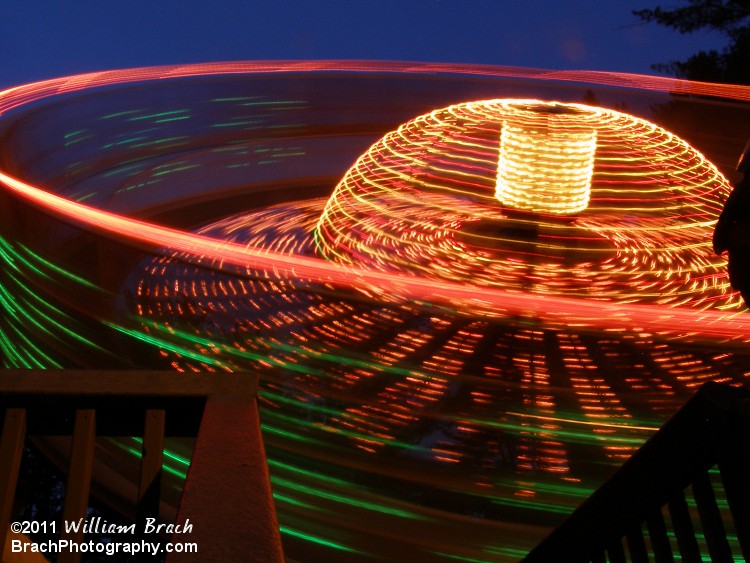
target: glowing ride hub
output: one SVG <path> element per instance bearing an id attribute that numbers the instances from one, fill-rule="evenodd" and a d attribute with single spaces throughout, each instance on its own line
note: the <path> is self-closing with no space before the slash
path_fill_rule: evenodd
<path id="1" fill-rule="evenodd" d="M 540 102 L 534 103 L 511 102 L 507 105 L 513 110 L 502 125 L 497 177 L 496 197 L 506 207 L 564 215 L 575 214 L 587 208 L 589 202 L 596 146 L 596 130 L 587 125 L 580 115 L 590 110 L 579 106 Z"/>
<path id="2" fill-rule="evenodd" d="M 307 108 L 298 99 L 248 98 L 245 87 L 194 105 L 215 110 L 190 112 L 183 88 L 179 107 L 152 107 L 134 95 L 100 114 L 105 127 L 97 134 L 77 121 L 64 138 L 66 149 L 91 143 L 117 167 L 79 155 L 56 178 L 84 177 L 59 189 L 63 199 L 3 174 L 7 189 L 57 215 L 159 250 L 130 264 L 130 277 L 114 287 L 116 314 L 92 312 L 99 333 L 83 332 L 79 311 L 107 296 L 60 254 L 40 252 L 38 240 L 16 242 L 4 233 L 2 284 L 18 296 L 2 323 L 4 342 L 19 333 L 11 361 L 55 364 L 39 350 L 57 350 L 72 331 L 77 348 L 116 332 L 114 350 L 138 345 L 139 354 L 122 358 L 149 367 L 170 366 L 180 371 L 259 369 L 262 373 L 261 401 L 267 449 L 282 527 L 290 554 L 324 550 L 329 558 L 378 556 L 517 560 L 543 529 L 573 507 L 601 469 L 624 460 L 697 385 L 709 379 L 740 382 L 749 369 L 743 352 L 716 346 L 716 341 L 742 337 L 741 301 L 727 287 L 723 261 L 710 253 L 710 230 L 729 187 L 715 167 L 682 140 L 653 123 L 614 110 L 516 97 L 447 106 L 407 121 L 364 152 L 329 197 L 256 205 L 205 223 L 191 232 L 96 209 L 118 209 L 136 196 L 165 197 L 173 190 L 178 204 L 199 181 L 209 162 L 218 181 L 244 166 L 255 177 L 277 170 L 311 177 L 304 165 L 325 161 L 304 144 L 303 112 L 289 112 L 287 138 L 278 134 L 279 106 Z M 511 131 L 510 113 L 548 106 L 573 107 L 596 137 L 587 207 L 560 214 L 549 205 L 497 201 L 503 127 Z M 66 285 L 94 298 L 77 300 L 76 314 L 62 317 L 67 301 L 54 301 Z M 197 131 L 222 132 L 196 147 L 176 124 L 195 125 Z M 69 330 L 37 341 L 39 327 L 52 325 L 41 311 Z M 278 138 L 259 139 L 256 127 L 265 119 Z M 90 81 L 128 81 L 126 74 L 106 73 Z M 33 287 L 57 307 L 43 305 L 23 287 Z M 55 91 L 80 87 L 84 79 L 53 84 Z M 105 147 L 148 149 L 115 157 Z M 10 104 L 30 98 L 24 90 L 0 100 Z M 140 71 L 129 76 L 162 78 L 167 71 Z M 185 75 L 209 74 L 217 68 L 188 67 Z M 109 201 L 102 188 L 113 178 L 118 180 Z M 537 145 L 535 160 L 555 161 Z M 514 141 L 528 145 L 533 126 Z M 476 225 L 506 225 L 506 229 L 484 230 Z M 0 223 L 4 230 L 24 215 Z M 701 344 L 692 348 L 687 330 Z"/>
<path id="3" fill-rule="evenodd" d="M 727 286 L 723 260 L 713 254 L 707 232 L 730 185 L 717 169 L 690 145 L 655 124 L 615 110 L 585 105 L 522 99 L 496 99 L 454 105 L 414 118 L 376 142 L 349 170 L 331 195 L 315 229 L 317 252 L 332 262 L 391 272 L 415 272 L 426 278 L 465 282 L 481 286 L 539 292 L 545 295 L 586 297 L 605 301 L 669 303 L 685 306 L 739 307 L 738 298 Z"/>

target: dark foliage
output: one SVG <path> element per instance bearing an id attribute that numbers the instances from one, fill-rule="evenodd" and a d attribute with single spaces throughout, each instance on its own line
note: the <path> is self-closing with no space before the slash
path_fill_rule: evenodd
<path id="1" fill-rule="evenodd" d="M 728 45 L 720 52 L 714 50 L 698 52 L 684 61 L 673 61 L 653 65 L 653 69 L 682 78 L 707 81 L 741 84 L 750 84 L 750 0 L 683 0 L 683 6 L 671 9 L 659 7 L 634 11 L 634 15 L 648 22 L 654 22 L 674 29 L 682 33 L 691 33 L 701 30 L 710 30 L 721 33 L 727 38 Z"/>

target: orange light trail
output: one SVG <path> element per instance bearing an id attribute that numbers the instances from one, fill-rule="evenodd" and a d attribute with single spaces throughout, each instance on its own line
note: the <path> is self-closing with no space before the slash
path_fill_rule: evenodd
<path id="1" fill-rule="evenodd" d="M 283 527 L 365 549 L 388 549 L 402 557 L 407 544 L 424 559 L 442 547 L 422 545 L 422 538 L 445 536 L 449 554 L 482 561 L 497 548 L 530 543 L 518 535 L 519 524 L 544 525 L 582 500 L 599 474 L 627 456 L 704 380 L 745 384 L 750 365 L 744 350 L 750 337 L 746 309 L 726 281 L 724 260 L 711 254 L 710 231 L 730 186 L 712 164 L 690 145 L 653 123 L 613 110 L 580 105 L 597 148 L 576 171 L 592 178 L 586 202 L 557 215 L 553 209 L 499 202 L 495 196 L 503 120 L 496 117 L 518 101 L 462 102 L 413 119 L 380 140 L 355 163 L 327 205 L 324 198 L 354 159 L 332 159 L 316 192 L 317 166 L 350 140 L 355 123 L 343 122 L 338 90 L 339 71 L 369 73 L 422 74 L 434 92 L 433 73 L 532 80 L 532 96 L 540 82 L 588 84 L 749 100 L 750 89 L 641 76 L 452 65 L 318 61 L 306 63 L 224 63 L 102 72 L 26 85 L 0 93 L 0 113 L 60 95 L 115 85 L 165 80 L 164 88 L 147 85 L 142 103 L 114 94 L 97 106 L 98 96 L 72 96 L 63 110 L 86 104 L 98 126 L 62 121 L 44 137 L 74 147 L 48 166 L 49 178 L 32 181 L 39 161 L 29 157 L 15 168 L 12 145 L 4 153 L 9 169 L 0 171 L 2 197 L 27 215 L 11 221 L 0 241 L 0 295 L 14 361 L 49 367 L 69 350 L 72 361 L 105 362 L 125 348 L 124 361 L 182 371 L 260 371 L 264 432 Z M 217 195 L 232 195 L 242 190 L 242 209 L 226 206 L 179 220 L 180 224 L 202 225 L 188 232 L 114 212 L 132 203 L 140 216 L 155 216 L 171 203 L 188 212 Z M 250 93 L 244 80 L 196 81 L 195 99 L 180 91 L 179 105 L 156 103 L 174 78 L 249 74 L 263 76 L 264 89 Z M 277 89 L 272 73 L 300 75 L 329 72 L 320 91 Z M 46 358 L 47 330 L 53 334 L 69 328 L 75 341 Z M 92 335 L 110 355 L 101 360 L 86 357 L 77 334 Z M 75 235 L 71 243 L 53 241 L 59 219 Z M 289 188 L 279 204 L 252 197 Z M 380 136 L 396 125 L 386 114 L 373 126 Z M 31 133 L 15 146 L 37 156 Z M 128 256 L 109 260 L 108 248 L 128 249 Z M 320 125 L 325 125 L 325 150 L 306 138 L 320 139 Z M 301 155 L 267 164 L 272 153 Z M 555 160 L 542 150 L 532 150 L 533 158 Z M 31 206 L 57 219 L 46 222 Z M 242 168 L 242 179 L 225 171 Z M 110 277 L 109 265 L 123 269 Z"/>
<path id="2" fill-rule="evenodd" d="M 269 61 L 223 62 L 180 65 L 170 65 L 95 72 L 41 81 L 10 88 L 0 93 L 0 113 L 34 102 L 46 97 L 79 91 L 84 89 L 142 81 L 218 75 L 333 71 L 364 72 L 376 71 L 387 73 L 478 75 L 560 82 L 594 84 L 620 88 L 672 93 L 682 95 L 711 96 L 719 98 L 743 101 L 750 101 L 750 87 L 746 86 L 700 82 L 657 76 L 600 71 L 552 70 L 460 64 L 383 61 L 352 61 L 330 60 L 326 61 Z"/>
<path id="3" fill-rule="evenodd" d="M 579 330 L 623 330 L 646 331 L 672 338 L 732 340 L 745 341 L 750 333 L 750 321 L 742 314 L 711 310 L 695 310 L 550 296 L 542 298 L 538 295 L 477 286 L 463 283 L 424 279 L 418 277 L 344 266 L 319 259 L 258 250 L 128 218 L 86 206 L 52 194 L 0 172 L 0 182 L 14 192 L 50 212 L 78 223 L 82 223 L 110 234 L 151 245 L 188 253 L 199 259 L 219 260 L 235 266 L 266 269 L 319 283 L 332 283 L 341 287 L 366 288 L 388 303 L 410 298 L 445 305 L 459 310 L 464 307 L 490 315 L 531 315 L 552 327 L 575 327 Z"/>

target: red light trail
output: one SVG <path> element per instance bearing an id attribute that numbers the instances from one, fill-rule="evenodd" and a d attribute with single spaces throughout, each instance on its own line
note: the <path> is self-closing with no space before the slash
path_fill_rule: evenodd
<path id="1" fill-rule="evenodd" d="M 375 523 L 408 546 L 422 525 L 470 534 L 479 527 L 462 512 L 445 508 L 439 519 L 431 507 L 398 492 L 418 486 L 482 501 L 490 528 L 505 520 L 507 510 L 527 511 L 525 524 L 568 510 L 590 481 L 593 464 L 624 460 L 685 395 L 706 380 L 745 381 L 750 320 L 739 296 L 728 287 L 724 259 L 711 255 L 711 230 L 731 186 L 712 163 L 685 141 L 653 123 L 621 111 L 560 102 L 587 122 L 580 135 L 569 133 L 567 124 L 547 137 L 555 142 L 530 144 L 528 136 L 548 127 L 534 116 L 502 138 L 515 106 L 544 107 L 539 100 L 504 98 L 450 105 L 410 120 L 375 143 L 344 175 L 331 198 L 254 203 L 237 215 L 188 231 L 136 218 L 106 205 L 152 195 L 159 204 L 175 195 L 153 179 L 168 177 L 186 190 L 197 177 L 210 184 L 213 169 L 189 151 L 223 150 L 232 166 L 247 166 L 254 148 L 296 154 L 298 130 L 290 129 L 290 143 L 257 142 L 253 128 L 232 145 L 200 141 L 151 156 L 150 149 L 179 139 L 171 125 L 196 121 L 195 131 L 225 131 L 236 122 L 251 128 L 266 109 L 298 104 L 293 123 L 306 111 L 303 96 L 276 99 L 223 97 L 212 93 L 175 108 L 102 104 L 99 128 L 71 127 L 59 136 L 71 145 L 101 135 L 76 155 L 76 164 L 104 152 L 108 160 L 89 184 L 89 168 L 56 162 L 51 181 L 33 181 L 11 167 L 0 172 L 3 197 L 80 227 L 84 231 L 151 254 L 128 263 L 127 279 L 106 286 L 116 301 L 92 313 L 96 327 L 147 345 L 144 364 L 155 350 L 161 362 L 181 371 L 261 369 L 266 440 L 277 456 L 269 456 L 288 537 L 304 531 L 306 541 L 339 539 L 354 546 Z M 0 113 L 6 116 L 58 96 L 112 87 L 196 77 L 330 72 L 481 76 L 717 97 L 750 102 L 750 88 L 696 83 L 648 76 L 453 65 L 325 62 L 218 63 L 101 72 L 20 86 L 0 93 Z M 56 307 L 59 288 L 67 283 L 82 294 L 100 282 L 96 271 L 88 278 L 68 263 L 23 241 L 28 225 L 0 240 L 0 259 L 9 267 L 0 281 L 0 307 L 16 316 L 0 329 L 4 342 L 20 341 L 14 360 L 52 364 L 43 347 L 73 325 Z M 550 185 L 541 195 L 554 203 L 556 157 L 576 144 L 584 146 L 566 177 L 577 194 L 560 212 L 537 198 L 519 198 L 525 158 L 541 158 L 547 166 L 539 181 Z M 467 557 L 487 556 L 486 541 L 512 559 L 494 528 L 474 544 L 455 548 Z M 142 161 L 118 160 L 126 143 L 143 143 Z M 100 199 L 97 181 L 126 170 Z M 316 157 L 299 149 L 300 160 L 313 165 Z M 85 325 L 73 343 L 87 346 Z M 259 156 L 249 174 L 266 172 Z M 222 114 L 230 104 L 253 109 Z M 330 515 L 335 514 L 336 526 L 318 524 Z M 62 187 L 55 179 L 81 175 Z M 200 121 L 207 106 L 212 121 Z M 459 466 L 464 475 L 443 473 Z"/>

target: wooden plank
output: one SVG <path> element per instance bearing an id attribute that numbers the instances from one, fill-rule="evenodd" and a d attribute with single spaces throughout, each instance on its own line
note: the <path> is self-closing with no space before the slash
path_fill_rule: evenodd
<path id="1" fill-rule="evenodd" d="M 704 472 L 695 477 L 692 488 L 697 505 L 702 528 L 712 561 L 732 561 L 731 549 L 728 542 L 721 515 L 708 473 Z"/>
<path id="2" fill-rule="evenodd" d="M 656 507 L 648 514 L 646 521 L 648 531 L 653 553 L 657 563 L 674 563 L 674 558 L 668 536 L 666 526 L 663 515 L 660 508 Z"/>
<path id="3" fill-rule="evenodd" d="M 607 549 L 607 553 L 610 563 L 626 563 L 626 559 L 624 549 L 622 543 L 622 539 L 620 538 L 610 544 Z"/>
<path id="4" fill-rule="evenodd" d="M 750 560 L 750 448 L 747 444 L 750 436 L 750 424 L 746 423 L 740 427 L 742 431 L 735 429 L 723 450 L 719 463 L 720 474 L 726 497 L 734 522 L 734 526 L 742 554 L 746 561 Z"/>
<path id="5" fill-rule="evenodd" d="M 5 413 L 4 422 L 0 444 L 0 552 L 5 544 L 13 506 L 26 431 L 26 409 L 17 409 L 7 409 Z"/>
<path id="6" fill-rule="evenodd" d="M 261 434 L 256 400 L 254 396 L 212 396 L 207 400 L 176 522 L 181 527 L 189 521 L 192 527 L 190 533 L 172 535 L 172 542 L 196 542 L 199 553 L 170 554 L 167 561 L 173 563 L 212 561 L 235 561 L 271 563 L 284 561 L 279 530 L 273 502 L 267 465 Z"/>
<path id="7" fill-rule="evenodd" d="M 700 563 L 702 559 L 690 513 L 684 491 L 683 490 L 674 492 L 670 499 L 668 505 L 670 516 L 678 547 L 683 563 Z"/>
<path id="8" fill-rule="evenodd" d="M 211 394 L 256 393 L 258 378 L 255 374 L 231 374 L 193 373 L 189 374 L 159 370 L 45 370 L 5 369 L 0 384 L 0 394 L 28 393 L 58 397 L 63 396 L 72 396 L 79 400 L 81 394 L 102 396 L 133 397 L 149 396 L 158 397 L 205 397 Z"/>
<path id="9" fill-rule="evenodd" d="M 88 506 L 94 453 L 96 417 L 94 409 L 81 409 L 76 411 L 73 437 L 63 513 L 63 522 L 73 522 L 81 519 L 85 520 Z M 58 563 L 79 563 L 81 553 L 67 549 L 58 556 Z M 69 534 L 63 529 L 60 537 L 77 543 L 83 542 L 83 530 L 81 526 L 77 532 L 72 530 Z"/>
<path id="10" fill-rule="evenodd" d="M 642 527 L 639 525 L 630 528 L 626 534 L 627 545 L 630 554 L 630 558 L 633 563 L 649 563 Z"/>
<path id="11" fill-rule="evenodd" d="M 37 407 L 40 415 L 59 425 L 59 414 L 69 420 L 68 408 L 76 408 L 63 519 L 68 522 L 86 519 L 97 430 L 110 429 L 106 420 L 117 418 L 126 411 L 134 411 L 123 423 L 130 425 L 136 419 L 144 438 L 144 448 L 138 496 L 142 517 L 158 517 L 159 477 L 162 468 L 165 427 L 176 421 L 179 426 L 185 423 L 185 407 L 199 419 L 201 411 L 191 406 L 205 402 L 205 408 L 199 425 L 191 423 L 194 432 L 198 430 L 195 449 L 176 524 L 183 527 L 189 518 L 191 532 L 172 540 L 198 544 L 200 554 L 184 554 L 179 561 L 231 560 L 252 561 L 284 561 L 260 429 L 256 399 L 258 377 L 254 374 L 182 374 L 158 371 L 139 372 L 108 370 L 5 370 L 0 385 L 0 399 L 6 404 L 27 404 Z M 67 552 L 59 554 L 58 561 L 64 563 L 80 561 L 80 553 Z M 64 530 L 60 538 L 78 542 L 83 540 L 83 532 L 66 534 Z M 123 411 L 95 413 L 94 408 L 106 410 L 113 405 L 128 405 Z M 135 414 L 144 404 L 165 406 L 147 407 L 149 414 Z M 5 490 L 15 491 L 15 484 Z"/>
<path id="12" fill-rule="evenodd" d="M 160 409 L 148 409 L 145 414 L 144 432 L 142 445 L 141 470 L 136 509 L 137 520 L 141 530 L 146 519 L 150 517 L 158 518 L 164 446 L 165 412 Z"/>

